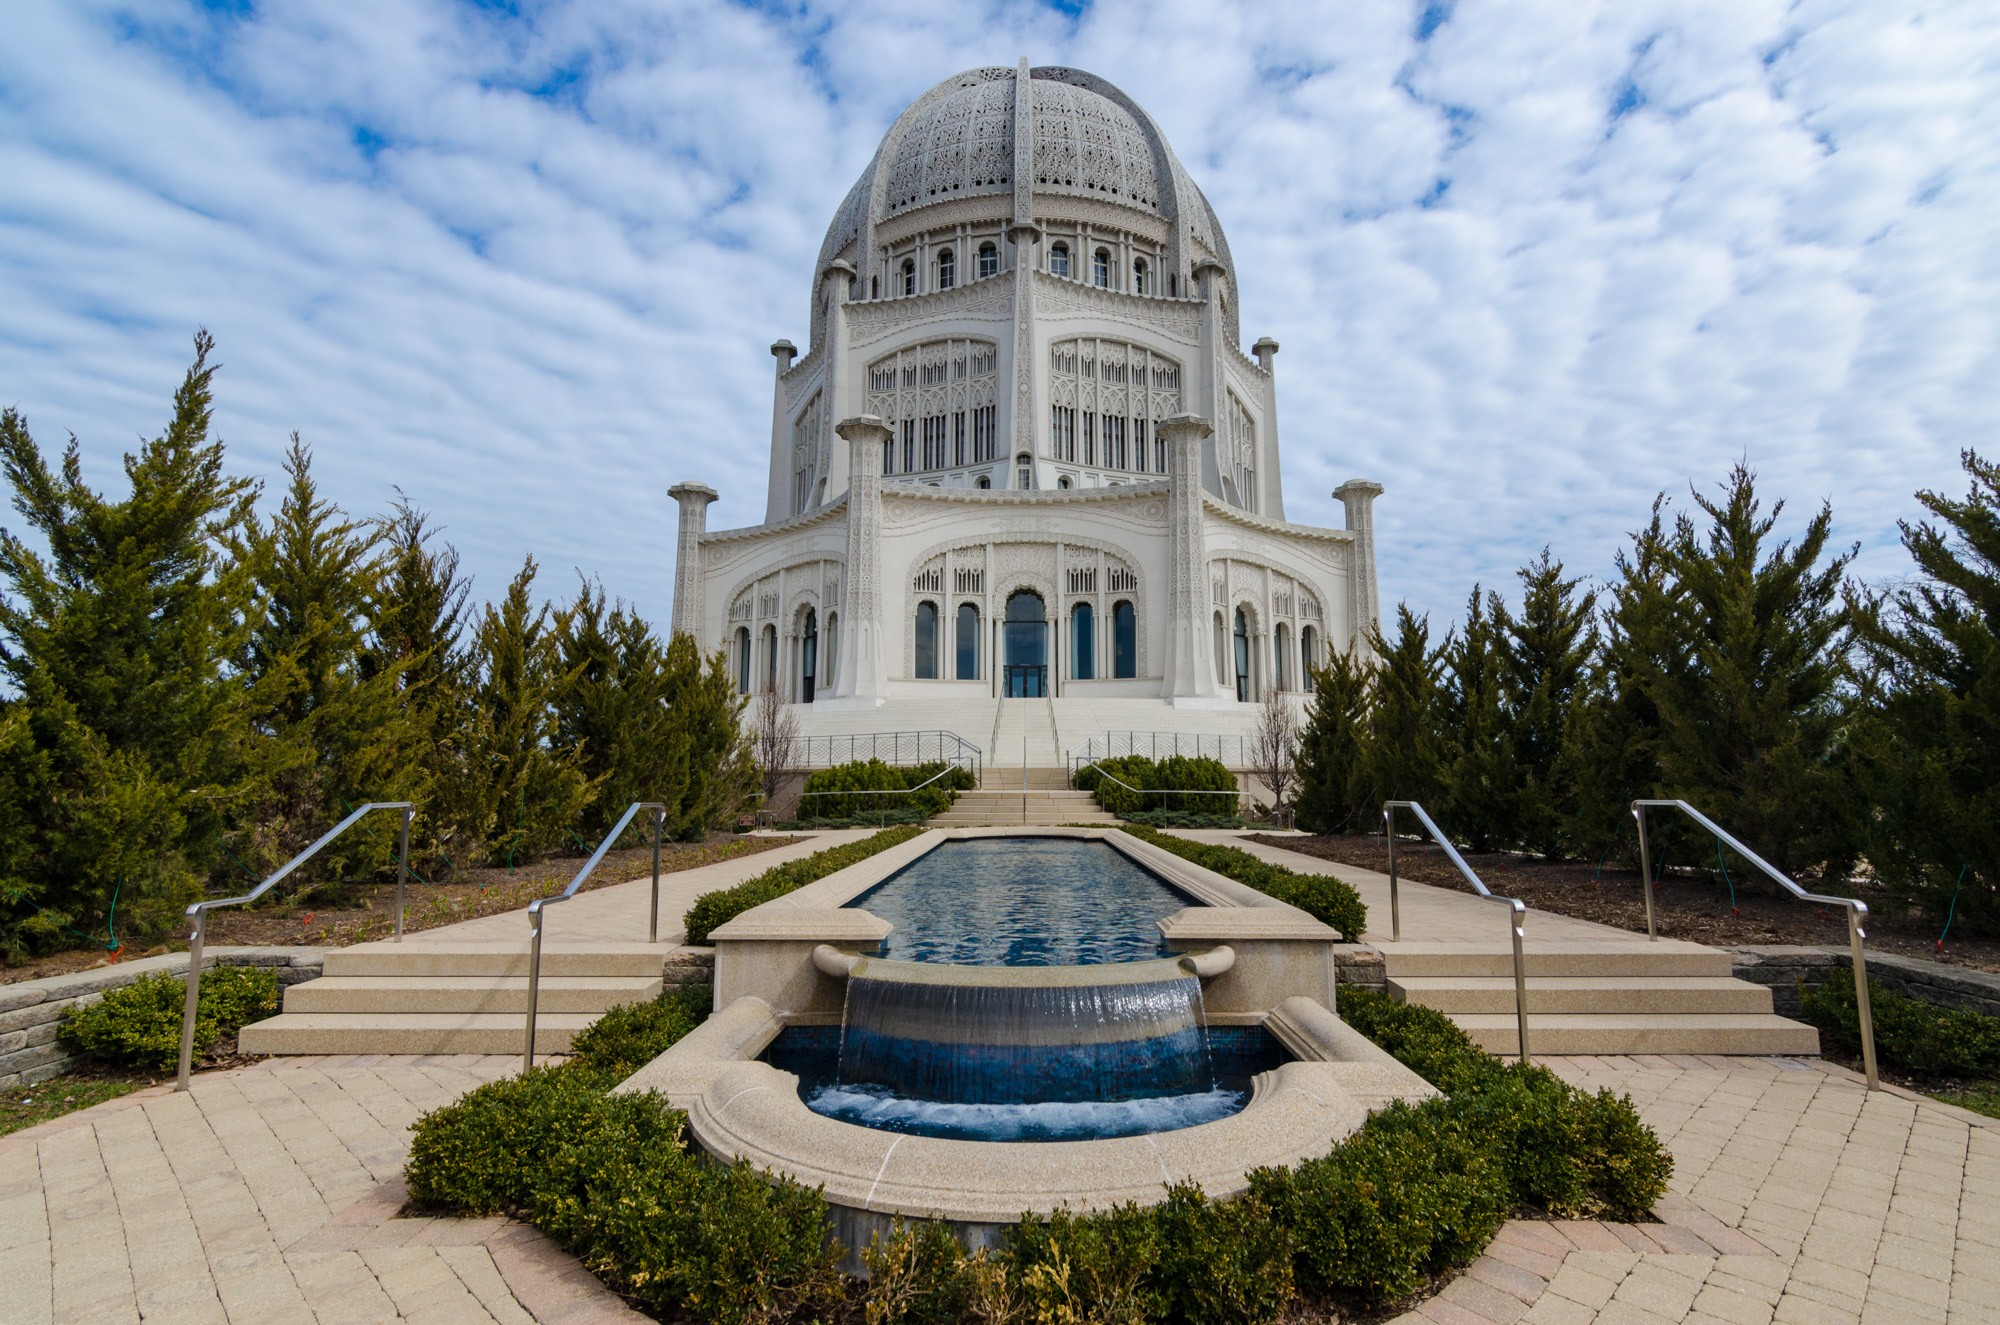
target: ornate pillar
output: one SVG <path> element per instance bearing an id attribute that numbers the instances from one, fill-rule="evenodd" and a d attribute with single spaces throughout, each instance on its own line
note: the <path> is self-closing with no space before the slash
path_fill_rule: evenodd
<path id="1" fill-rule="evenodd" d="M 1351 479 L 1335 489 L 1332 495 L 1344 504 L 1346 529 L 1354 534 L 1351 550 L 1349 609 L 1351 651 L 1365 657 L 1371 650 L 1370 641 L 1380 623 L 1375 549 L 1372 518 L 1372 502 L 1385 491 L 1382 485 L 1365 479 Z"/>
<path id="2" fill-rule="evenodd" d="M 791 508 L 792 491 L 791 486 L 794 464 L 789 405 L 783 379 L 798 354 L 796 348 L 789 340 L 780 339 L 771 345 L 770 352 L 775 360 L 774 397 L 772 424 L 771 458 L 768 481 L 766 523 L 775 523 L 794 513 Z"/>
<path id="3" fill-rule="evenodd" d="M 1276 399 L 1274 361 L 1280 346 L 1276 340 L 1267 336 L 1259 339 L 1253 347 L 1253 353 L 1265 373 L 1263 415 L 1258 442 L 1257 469 L 1259 494 L 1257 512 L 1273 520 L 1284 521 L 1284 514 Z"/>
<path id="4" fill-rule="evenodd" d="M 1185 413 L 1160 422 L 1156 433 L 1167 443 L 1170 471 L 1169 526 L 1171 541 L 1168 582 L 1169 633 L 1162 692 L 1176 707 L 1223 707 L 1216 674 L 1210 625 L 1209 582 L 1206 565 L 1201 460 L 1203 443 L 1214 431 L 1206 419 Z"/>
<path id="5" fill-rule="evenodd" d="M 836 433 L 848 442 L 848 475 L 846 523 L 846 561 L 843 574 L 836 690 L 832 702 L 835 707 L 874 708 L 886 701 L 886 624 L 882 618 L 882 569 L 880 551 L 882 519 L 882 452 L 892 433 L 882 418 L 872 414 L 844 419 L 836 425 Z"/>
<path id="6" fill-rule="evenodd" d="M 690 481 L 675 485 L 668 492 L 678 503 L 679 513 L 672 634 L 687 633 L 694 637 L 699 648 L 706 651 L 710 644 L 702 635 L 704 611 L 701 540 L 705 532 L 708 505 L 718 499 L 718 492 L 704 484 Z"/>

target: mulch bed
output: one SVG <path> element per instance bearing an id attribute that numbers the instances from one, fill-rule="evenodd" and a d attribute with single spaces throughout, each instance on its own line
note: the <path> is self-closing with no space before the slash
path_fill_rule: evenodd
<path id="1" fill-rule="evenodd" d="M 338 947 L 392 936 L 396 886 L 391 882 L 348 885 L 339 904 L 319 905 L 292 897 L 250 908 L 231 908 L 209 914 L 205 943 L 210 945 Z M 427 884 L 411 880 L 406 889 L 405 934 L 524 908 L 530 901 L 560 892 L 574 876 L 587 855 L 552 857 L 510 870 L 503 866 L 466 870 L 447 882 Z M 718 834 L 700 843 L 666 843 L 661 848 L 661 874 L 701 867 L 787 845 L 798 838 Z M 103 950 L 84 949 L 50 954 L 0 969 L 0 984 L 73 972 L 107 964 Z M 581 890 L 585 892 L 647 876 L 651 868 L 651 846 L 610 852 Z M 128 948 L 120 956 L 126 960 L 186 949 L 185 934 L 142 953 Z"/>
<path id="2" fill-rule="evenodd" d="M 1799 902 L 1761 878 L 1732 868 L 1738 909 L 1732 914 L 1727 888 L 1713 871 L 1670 869 L 1655 882 L 1655 907 L 1660 935 L 1717 946 L 1762 945 L 1846 946 L 1846 911 Z M 1460 853 L 1495 893 L 1517 897 L 1534 908 L 1641 933 L 1645 932 L 1645 904 L 1638 870 L 1613 863 L 1546 861 L 1514 852 L 1465 852 Z M 1896 916 L 1864 892 L 1859 896 L 1871 906 L 1868 949 L 2000 972 L 2000 940 L 1950 937 L 1941 957 L 1937 951 L 1938 923 L 1926 916 Z M 1300 837 L 1255 836 L 1251 840 L 1372 871 L 1387 872 L 1387 850 L 1381 835 Z M 1469 891 L 1468 887 L 1436 845 L 1398 838 L 1398 875 L 1418 882 Z"/>

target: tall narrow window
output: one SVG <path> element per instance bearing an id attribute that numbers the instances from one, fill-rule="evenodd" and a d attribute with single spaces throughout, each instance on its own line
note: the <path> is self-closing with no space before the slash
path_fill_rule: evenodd
<path id="1" fill-rule="evenodd" d="M 953 415 L 953 454 L 952 465 L 961 466 L 967 463 L 966 440 L 966 411 L 960 410 Z"/>
<path id="2" fill-rule="evenodd" d="M 1094 255 L 1092 272 L 1094 284 L 1102 288 L 1108 288 L 1111 283 L 1111 257 L 1108 249 L 1099 248 Z"/>
<path id="3" fill-rule="evenodd" d="M 917 605 L 915 624 L 915 675 L 917 679 L 938 679 L 938 614 L 936 606 L 927 600 Z"/>
<path id="4" fill-rule="evenodd" d="M 1236 696 L 1239 701 L 1248 702 L 1252 697 L 1250 662 L 1250 633 L 1246 611 L 1239 607 L 1234 615 L 1233 653 Z"/>
<path id="5" fill-rule="evenodd" d="M 937 260 L 937 289 L 944 290 L 952 288 L 955 283 L 955 258 L 951 249 L 940 250 Z"/>
<path id="6" fill-rule="evenodd" d="M 834 688 L 837 678 L 837 666 L 839 650 L 839 623 L 838 614 L 830 611 L 827 615 L 822 648 L 822 662 L 819 670 L 822 674 L 816 683 L 819 689 L 830 693 Z"/>
<path id="7" fill-rule="evenodd" d="M 977 680 L 979 673 L 978 663 L 980 648 L 979 613 L 976 607 L 969 602 L 960 604 L 956 614 L 956 678 L 960 680 Z"/>
<path id="8" fill-rule="evenodd" d="M 1282 692 L 1293 688 L 1290 672 L 1289 648 L 1290 640 L 1289 628 L 1281 622 L 1274 628 L 1274 644 L 1276 683 L 1277 689 Z"/>
<path id="9" fill-rule="evenodd" d="M 799 701 L 803 703 L 812 703 L 814 699 L 818 657 L 819 635 L 817 624 L 817 613 L 809 607 L 805 612 L 800 661 Z"/>
<path id="10" fill-rule="evenodd" d="M 775 625 L 767 625 L 763 632 L 765 659 L 764 688 L 776 691 L 778 678 L 778 639 Z"/>
<path id="11" fill-rule="evenodd" d="M 752 644 L 750 630 L 746 627 L 737 630 L 738 665 L 737 670 L 737 682 L 739 691 L 747 696 L 751 691 L 752 663 Z"/>
<path id="12" fill-rule="evenodd" d="M 1095 651 L 1094 614 L 1090 603 L 1078 602 L 1072 609 L 1071 635 L 1073 658 L 1073 677 L 1082 680 L 1095 679 Z"/>
<path id="13" fill-rule="evenodd" d="M 1017 488 L 1024 491 L 1030 489 L 1032 484 L 1031 457 L 1026 453 L 1022 453 L 1016 456 L 1017 470 Z"/>
<path id="14" fill-rule="evenodd" d="M 1317 653 L 1317 632 L 1314 626 L 1306 625 L 1300 629 L 1300 640 L 1301 660 L 1304 678 L 1309 688 L 1312 682 L 1313 673 L 1319 665 Z"/>
<path id="15" fill-rule="evenodd" d="M 1135 258 L 1133 272 L 1133 288 L 1134 292 L 1142 295 L 1151 293 L 1150 282 L 1150 269 L 1145 257 Z"/>
<path id="16" fill-rule="evenodd" d="M 1067 278 L 1071 273 L 1069 248 L 1063 244 L 1056 244 L 1051 248 L 1049 261 L 1051 275 Z"/>
<path id="17" fill-rule="evenodd" d="M 999 260 L 996 246 L 990 242 L 980 245 L 977 256 L 977 274 L 980 280 L 997 274 L 999 267 Z"/>
<path id="18" fill-rule="evenodd" d="M 1134 605 L 1130 600 L 1120 600 L 1113 605 L 1113 678 L 1128 679 L 1136 677 L 1136 617 Z"/>
<path id="19" fill-rule="evenodd" d="M 902 291 L 905 296 L 915 295 L 916 291 L 916 266 L 913 260 L 905 260 L 902 267 Z"/>

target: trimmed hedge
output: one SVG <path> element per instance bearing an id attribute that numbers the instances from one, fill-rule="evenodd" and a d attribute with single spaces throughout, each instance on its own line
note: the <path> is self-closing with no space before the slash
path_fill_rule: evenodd
<path id="1" fill-rule="evenodd" d="M 907 825 L 889 828 L 860 841 L 829 848 L 777 866 L 732 887 L 699 895 L 684 916 L 687 944 L 706 944 L 712 931 L 743 912 L 909 840 L 926 831 L 919 826 Z"/>
<path id="2" fill-rule="evenodd" d="M 800 818 L 839 820 L 868 817 L 886 809 L 916 814 L 923 819 L 949 810 L 956 792 L 973 788 L 976 784 L 969 770 L 940 761 L 910 766 L 893 766 L 873 758 L 828 767 L 811 773 L 803 784 L 802 793 L 821 793 L 902 791 L 930 783 L 906 796 L 818 794 L 802 795 L 799 810 Z"/>
<path id="3" fill-rule="evenodd" d="M 1920 1075 L 1959 1078 L 2000 1077 L 2000 1018 L 1965 1010 L 1942 1008 L 1889 990 L 1871 978 L 1869 994 L 1878 1060 L 1883 1066 Z M 1802 1016 L 1820 1029 L 1837 1048 L 1857 1057 L 1861 1051 L 1858 1014 L 1851 976 L 1833 975 L 1816 989 L 1802 992 Z"/>
<path id="4" fill-rule="evenodd" d="M 712 1005 L 712 987 L 705 984 L 668 989 L 650 1002 L 614 1006 L 573 1040 L 570 1051 L 572 1066 L 603 1079 L 606 1085 L 616 1084 L 646 1065 L 706 1018 Z"/>
<path id="5" fill-rule="evenodd" d="M 98 1002 L 67 1012 L 56 1031 L 59 1042 L 73 1052 L 116 1065 L 143 1070 L 162 1070 L 177 1066 L 187 990 L 184 977 L 159 971 L 108 991 Z M 246 1024 L 277 1014 L 280 1005 L 276 970 L 266 967 L 232 966 L 210 968 L 202 973 L 194 1042 L 197 1059 Z"/>
<path id="6" fill-rule="evenodd" d="M 1239 847 L 1197 842 L 1128 822 L 1121 831 L 1296 907 L 1338 930 L 1349 942 L 1358 941 L 1366 927 L 1367 907 L 1353 887 L 1330 875 L 1304 875 L 1263 860 Z"/>
<path id="7" fill-rule="evenodd" d="M 1074 774 L 1073 785 L 1079 789 L 1093 792 L 1102 808 L 1121 817 L 1145 811 L 1168 811 L 1206 815 L 1234 814 L 1238 803 L 1216 795 L 1178 795 L 1173 792 L 1240 792 L 1236 777 L 1224 764 L 1214 758 L 1175 756 L 1156 762 L 1148 757 L 1134 755 L 1102 759 Z"/>

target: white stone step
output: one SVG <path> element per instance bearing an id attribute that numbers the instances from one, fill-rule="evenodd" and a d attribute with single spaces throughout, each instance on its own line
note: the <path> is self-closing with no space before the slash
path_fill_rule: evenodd
<path id="1" fill-rule="evenodd" d="M 452 976 L 326 976 L 290 987 L 285 993 L 285 1012 L 366 1015 L 385 1013 L 526 1013 L 528 979 L 524 976 L 478 977 Z M 539 983 L 538 1009 L 547 1013 L 600 1013 L 618 1005 L 651 1000 L 662 991 L 660 977 L 543 976 Z"/>
<path id="2" fill-rule="evenodd" d="M 519 943 L 471 943 L 377 942 L 333 949 L 325 955 L 325 976 L 526 976 L 528 967 L 529 939 L 524 915 Z M 659 977 L 668 948 L 662 945 L 574 942 L 549 942 L 543 947 L 541 972 L 543 976 L 590 976 Z"/>
<path id="3" fill-rule="evenodd" d="M 1773 1012 L 1770 989 L 1728 977 L 1602 977 L 1556 978 L 1535 976 L 1527 980 L 1527 995 L 1531 1019 L 1538 1014 L 1682 1014 L 1761 1015 Z M 1388 979 L 1389 993 L 1405 1002 L 1434 1008 L 1450 1014 L 1513 1014 L 1516 991 L 1511 977 L 1426 977 L 1398 976 Z"/>
<path id="4" fill-rule="evenodd" d="M 1531 1015 L 1529 1021 L 1531 1056 L 1673 1054 L 1814 1056 L 1819 1053 L 1818 1031 L 1813 1027 L 1774 1015 L 1669 1014 L 1665 1015 Z M 1517 1018 L 1509 1014 L 1458 1014 L 1452 1018 L 1482 1049 L 1508 1056 L 1518 1051 Z"/>
<path id="5" fill-rule="evenodd" d="M 288 1013 L 245 1027 L 239 1034 L 239 1051 L 247 1054 L 288 1055 L 367 1054 L 520 1054 L 525 1046 L 524 1015 L 484 1013 L 404 1013 L 355 1016 L 330 1013 Z M 574 1037 L 597 1019 L 597 1013 L 540 1013 L 537 1018 L 536 1053 L 567 1052 Z"/>
<path id="6" fill-rule="evenodd" d="M 1638 942 L 1536 941 L 1531 930 L 1524 955 L 1527 975 L 1550 977 L 1728 977 L 1732 972 L 1730 953 L 1680 941 Z M 1380 944 L 1388 977 L 1513 977 L 1512 951 L 1506 946 L 1505 914 L 1495 905 L 1492 909 L 1494 941 L 1488 944 L 1406 942 Z M 1387 929 L 1386 907 L 1371 908 L 1370 930 Z"/>

